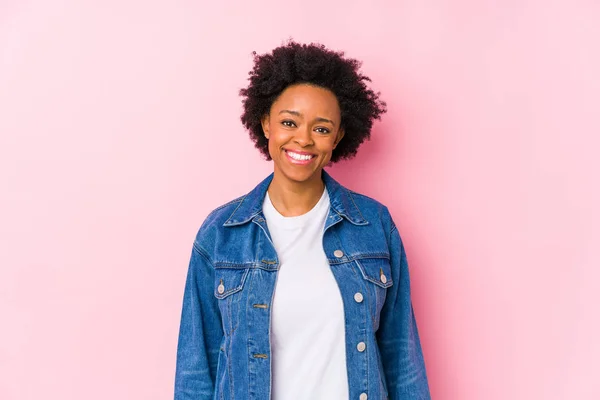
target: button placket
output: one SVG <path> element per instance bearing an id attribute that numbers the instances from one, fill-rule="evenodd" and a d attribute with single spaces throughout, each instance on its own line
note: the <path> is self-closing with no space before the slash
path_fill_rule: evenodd
<path id="1" fill-rule="evenodd" d="M 358 303 L 362 303 L 364 299 L 363 293 L 357 292 L 354 295 L 354 300 Z M 366 348 L 365 342 L 360 341 L 356 347 L 359 352 L 364 352 Z M 344 256 L 344 252 L 339 249 L 335 249 L 333 255 L 337 258 L 341 258 Z M 359 395 L 359 400 L 367 400 L 367 393 L 364 392 Z M 383 271 L 380 271 L 381 275 L 380 279 L 385 283 L 387 281 L 385 275 L 383 275 Z"/>

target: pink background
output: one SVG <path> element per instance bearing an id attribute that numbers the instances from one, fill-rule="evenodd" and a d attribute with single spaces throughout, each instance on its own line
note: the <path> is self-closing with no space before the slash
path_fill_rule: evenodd
<path id="1" fill-rule="evenodd" d="M 176 344 L 185 274 L 194 234 L 210 209 L 248 190 L 271 171 L 273 165 L 261 159 L 238 120 L 242 108 L 237 92 L 245 85 L 253 51 L 266 52 L 291 36 L 300 42 L 319 41 L 364 61 L 363 68 L 390 108 L 354 161 L 330 168 L 331 174 L 347 186 L 377 198 L 389 206 L 406 243 L 412 277 L 414 303 L 422 338 L 433 398 L 466 400 L 547 399 L 600 399 L 599 225 L 600 39 L 600 5 L 593 1 L 373 1 L 307 1 L 292 3 L 277 1 L 232 2 L 164 1 L 2 0 L 0 10 L 0 400 L 165 399 L 172 397 Z"/>

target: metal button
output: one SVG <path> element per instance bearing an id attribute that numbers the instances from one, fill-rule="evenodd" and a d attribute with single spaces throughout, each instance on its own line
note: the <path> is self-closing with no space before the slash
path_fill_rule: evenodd
<path id="1" fill-rule="evenodd" d="M 217 290 L 219 294 L 223 294 L 225 290 L 224 284 L 223 286 L 222 282 L 218 287 Z"/>
<path id="2" fill-rule="evenodd" d="M 335 250 L 333 254 L 334 254 L 335 257 L 339 258 L 343 257 L 344 254 L 343 251 L 342 251 L 338 249 L 339 250 Z"/>
<path id="3" fill-rule="evenodd" d="M 380 270 L 380 278 L 381 282 L 385 284 L 387 282 L 387 278 L 384 273 L 383 275 L 383 270 Z"/>
<path id="4" fill-rule="evenodd" d="M 354 299 L 357 303 L 361 303 L 363 300 L 363 295 L 359 292 L 357 292 L 356 294 L 355 292 Z"/>
<path id="5" fill-rule="evenodd" d="M 359 352 L 363 352 L 365 350 L 366 346 L 364 342 L 359 342 L 357 345 L 357 349 Z"/>
<path id="6" fill-rule="evenodd" d="M 365 394 L 364 392 L 360 394 L 359 399 L 360 400 L 367 400 L 368 397 L 366 393 Z"/>

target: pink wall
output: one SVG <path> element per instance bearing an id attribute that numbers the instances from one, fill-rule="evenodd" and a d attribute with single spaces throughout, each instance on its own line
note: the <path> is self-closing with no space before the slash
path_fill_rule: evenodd
<path id="1" fill-rule="evenodd" d="M 241 106 L 236 91 L 245 84 L 253 50 L 266 52 L 290 36 L 300 41 L 319 41 L 365 61 L 363 68 L 388 103 L 389 112 L 354 161 L 335 166 L 330 173 L 347 185 L 388 203 L 406 243 L 413 280 L 414 301 L 435 400 L 600 399 L 598 372 L 600 325 L 599 180 L 600 6 L 594 1 L 428 1 L 322 2 L 238 2 L 160 1 L 2 0 L 0 10 L 0 400 L 171 399 L 182 292 L 193 236 L 207 212 L 217 205 L 250 189 L 273 168 L 256 153 L 239 121 Z"/>

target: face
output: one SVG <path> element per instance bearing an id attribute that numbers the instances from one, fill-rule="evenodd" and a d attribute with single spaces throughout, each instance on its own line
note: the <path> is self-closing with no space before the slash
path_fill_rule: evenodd
<path id="1" fill-rule="evenodd" d="M 296 182 L 307 182 L 321 179 L 321 171 L 331 158 L 332 152 L 344 135 L 343 129 L 340 128 L 341 118 L 339 106 L 336 96 L 330 90 L 306 84 L 298 84 L 286 88 L 272 105 L 269 114 L 263 118 L 262 123 L 263 130 L 268 140 L 269 153 L 274 162 L 275 176 Z"/>

